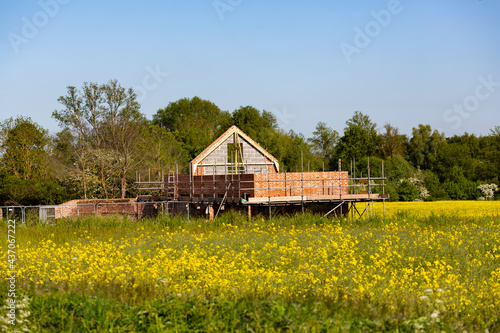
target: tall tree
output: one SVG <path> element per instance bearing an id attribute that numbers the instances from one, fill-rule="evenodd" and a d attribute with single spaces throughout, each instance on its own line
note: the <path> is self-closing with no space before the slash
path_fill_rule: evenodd
<path id="1" fill-rule="evenodd" d="M 172 172 L 178 167 L 180 172 L 187 169 L 188 163 L 185 153 L 177 142 L 173 133 L 168 131 L 164 128 L 157 125 L 150 125 L 144 135 L 144 143 L 142 153 L 144 157 L 139 167 L 138 168 L 141 173 L 150 172 L 154 175 L 165 173 Z"/>
<path id="2" fill-rule="evenodd" d="M 349 160 L 354 158 L 358 160 L 363 157 L 369 156 L 375 154 L 377 143 L 377 139 L 376 124 L 372 122 L 368 115 L 366 115 L 359 111 L 356 110 L 352 118 L 346 121 L 346 126 L 344 129 L 344 133 L 340 140 L 338 147 L 338 153 L 341 158 Z"/>
<path id="3" fill-rule="evenodd" d="M 245 106 L 233 111 L 232 116 L 233 124 L 240 128 L 244 132 L 266 149 L 272 149 L 274 136 L 275 133 L 278 128 L 276 117 L 271 113 L 265 110 L 262 111 L 262 112 L 251 106 Z"/>
<path id="4" fill-rule="evenodd" d="M 338 132 L 327 126 L 327 124 L 323 122 L 319 122 L 316 126 L 315 130 L 313 133 L 313 137 L 308 139 L 308 142 L 312 145 L 312 150 L 322 161 L 329 168 L 333 158 L 336 146 L 339 140 L 339 136 Z"/>
<path id="5" fill-rule="evenodd" d="M 4 152 L 2 159 L 4 169 L 16 177 L 24 180 L 31 179 L 38 179 L 48 175 L 48 154 L 46 149 L 49 142 L 48 131 L 44 129 L 34 122 L 30 118 L 18 117 L 12 122 L 12 128 L 8 129 L 5 139 L 2 144 L 2 149 Z"/>
<path id="6" fill-rule="evenodd" d="M 170 132 L 176 135 L 177 139 L 181 144 L 184 150 L 188 152 L 188 156 L 192 159 L 200 153 L 218 136 L 230 126 L 230 115 L 227 111 L 222 111 L 213 103 L 195 96 L 191 99 L 185 98 L 172 102 L 166 107 L 157 111 L 153 118 L 153 124 L 166 128 Z"/>
<path id="7" fill-rule="evenodd" d="M 136 100 L 137 96 L 131 88 L 127 90 L 119 85 L 117 80 L 112 80 L 102 86 L 103 98 L 104 121 L 102 125 L 103 137 L 114 156 L 114 160 L 117 165 L 120 188 L 121 198 L 125 198 L 127 186 L 127 177 L 132 167 L 140 162 L 141 150 L 141 145 L 143 141 L 143 135 L 146 124 L 146 119 L 139 111 L 140 106 Z"/>
<path id="8" fill-rule="evenodd" d="M 61 135 L 61 139 L 65 141 L 64 144 L 71 147 L 71 150 L 74 155 L 82 184 L 84 198 L 87 199 L 87 173 L 91 159 L 91 150 L 93 145 L 91 133 L 93 129 L 89 119 L 89 111 L 87 106 L 98 103 L 98 97 L 96 101 L 83 99 L 79 91 L 73 86 L 67 86 L 67 95 L 59 97 L 58 101 L 64 106 L 64 110 L 53 110 L 52 117 L 59 121 L 59 125 L 68 133 Z M 83 86 L 89 86 L 86 82 Z"/>
<path id="9" fill-rule="evenodd" d="M 279 149 L 276 154 L 268 151 L 280 161 L 281 169 L 283 171 L 294 172 L 306 171 L 321 170 L 321 160 L 312 153 L 311 147 L 307 142 L 306 138 L 300 133 L 295 133 L 292 129 L 287 133 L 278 130 L 276 137 L 276 142 Z"/>
<path id="10" fill-rule="evenodd" d="M 13 128 L 14 124 L 14 118 L 10 117 L 11 118 L 6 119 L 0 123 L 0 158 L 2 157 L 5 152 L 5 150 L 3 146 L 3 144 L 7 138 L 8 132 Z"/>
<path id="11" fill-rule="evenodd" d="M 72 141 L 68 143 L 73 149 L 83 187 L 84 197 L 87 197 L 87 183 L 89 171 L 95 169 L 99 177 L 103 193 L 106 198 L 114 184 L 113 179 L 118 179 L 119 196 L 124 197 L 126 192 L 127 177 L 132 167 L 138 162 L 143 130 L 146 126 L 145 118 L 140 112 L 135 93 L 131 88 L 127 90 L 120 85 L 117 80 L 111 80 L 102 86 L 95 83 L 84 83 L 81 92 L 72 86 L 68 87 L 68 92 L 66 96 L 62 96 L 57 100 L 66 108 L 53 112 L 53 117 L 59 121 L 61 127 L 72 135 L 61 136 Z"/>
<path id="12" fill-rule="evenodd" d="M 382 153 L 383 158 L 386 159 L 390 157 L 394 157 L 395 155 L 404 156 L 404 150 L 407 139 L 405 135 L 401 135 L 398 128 L 393 126 L 389 123 L 384 124 L 384 130 L 379 136 L 379 141 L 378 145 Z"/>
<path id="13" fill-rule="evenodd" d="M 436 130 L 432 130 L 430 125 L 419 124 L 417 128 L 413 128 L 412 133 L 412 137 L 408 145 L 408 151 L 410 160 L 414 165 L 415 167 L 425 169 L 432 169 L 436 161 L 438 152 L 446 143 L 444 133 L 440 133 Z"/>

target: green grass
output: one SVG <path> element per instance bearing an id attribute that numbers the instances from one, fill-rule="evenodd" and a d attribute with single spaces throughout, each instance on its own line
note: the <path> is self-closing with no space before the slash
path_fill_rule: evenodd
<path id="1" fill-rule="evenodd" d="M 403 313 L 400 318 L 384 315 L 383 309 L 377 308 L 374 304 L 370 306 L 361 306 L 351 301 L 337 301 L 310 297 L 306 299 L 265 298 L 255 299 L 249 297 L 236 299 L 216 298 L 199 300 L 179 297 L 173 295 L 156 299 L 139 306 L 130 305 L 107 299 L 89 297 L 73 294 L 40 293 L 31 295 L 30 304 L 31 313 L 29 327 L 32 332 L 254 332 L 361 332 L 384 331 L 406 332 L 425 331 L 453 331 L 467 327 L 463 324 L 433 323 L 424 316 L 413 319 L 403 319 Z"/>

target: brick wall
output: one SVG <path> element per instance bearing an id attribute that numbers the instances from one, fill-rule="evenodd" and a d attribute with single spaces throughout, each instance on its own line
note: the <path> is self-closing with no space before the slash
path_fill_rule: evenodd
<path id="1" fill-rule="evenodd" d="M 124 215 L 134 218 L 140 218 L 148 216 L 156 216 L 158 209 L 157 204 L 145 202 L 137 203 L 136 198 L 130 198 L 126 199 L 106 199 L 84 200 L 73 200 L 55 207 L 55 218 L 74 216 L 96 215 L 100 216 L 113 215 Z"/>

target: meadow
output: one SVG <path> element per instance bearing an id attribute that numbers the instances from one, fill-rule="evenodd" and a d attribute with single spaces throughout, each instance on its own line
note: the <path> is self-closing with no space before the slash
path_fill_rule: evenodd
<path id="1" fill-rule="evenodd" d="M 385 203 L 386 213 L 384 219 L 381 204 L 375 206 L 376 215 L 368 218 L 334 220 L 309 214 L 268 219 L 259 216 L 249 221 L 244 215 L 229 212 L 211 223 L 201 219 L 162 218 L 137 222 L 120 218 L 86 218 L 58 220 L 56 224 L 17 225 L 16 236 L 17 261 L 18 323 L 15 328 L 41 332 L 182 332 L 199 331 L 208 332 L 231 331 L 358 332 L 384 331 L 421 332 L 447 331 L 500 332 L 500 220 L 498 216 L 500 201 Z M 3 282 L 8 275 L 7 246 L 2 241 L 0 266 Z M 13 328 L 6 323 L 6 305 L 0 310 L 1 329 Z M 2 282 L 0 300 L 5 305 L 8 286 Z M 8 230 L 4 220 L 2 230 Z"/>

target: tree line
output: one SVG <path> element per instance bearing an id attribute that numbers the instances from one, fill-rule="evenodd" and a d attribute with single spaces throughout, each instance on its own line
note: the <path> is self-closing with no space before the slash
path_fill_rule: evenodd
<path id="1" fill-rule="evenodd" d="M 342 170 L 351 171 L 351 161 L 355 161 L 356 178 L 367 174 L 369 162 L 372 177 L 381 177 L 383 162 L 387 183 L 385 190 L 393 200 L 492 199 L 497 194 L 500 170 L 500 126 L 495 126 L 487 136 L 480 136 L 466 133 L 447 138 L 428 124 L 420 124 L 413 128 L 411 137 L 400 133 L 397 127 L 387 122 L 379 130 L 369 116 L 357 110 L 347 121 L 342 135 L 323 122 L 319 121 L 310 139 L 298 132 L 281 130 L 273 113 L 250 106 L 243 106 L 231 112 L 222 110 L 212 102 L 197 97 L 180 99 L 158 110 L 150 120 L 141 112 L 136 93 L 131 89 L 125 89 L 114 79 L 104 84 L 84 83 L 81 88 L 69 86 L 65 95 L 58 98 L 61 107 L 51 114 L 61 127 L 59 132 L 51 134 L 28 117 L 20 116 L 3 120 L 0 125 L 0 205 L 24 205 L 57 204 L 72 199 L 115 198 L 135 196 L 134 182 L 137 174 L 151 174 L 159 180 L 159 175 L 178 168 L 180 172 L 189 172 L 189 162 L 232 125 L 237 126 L 278 159 L 282 171 L 325 171 L 338 169 L 338 160 L 342 159 Z"/>

